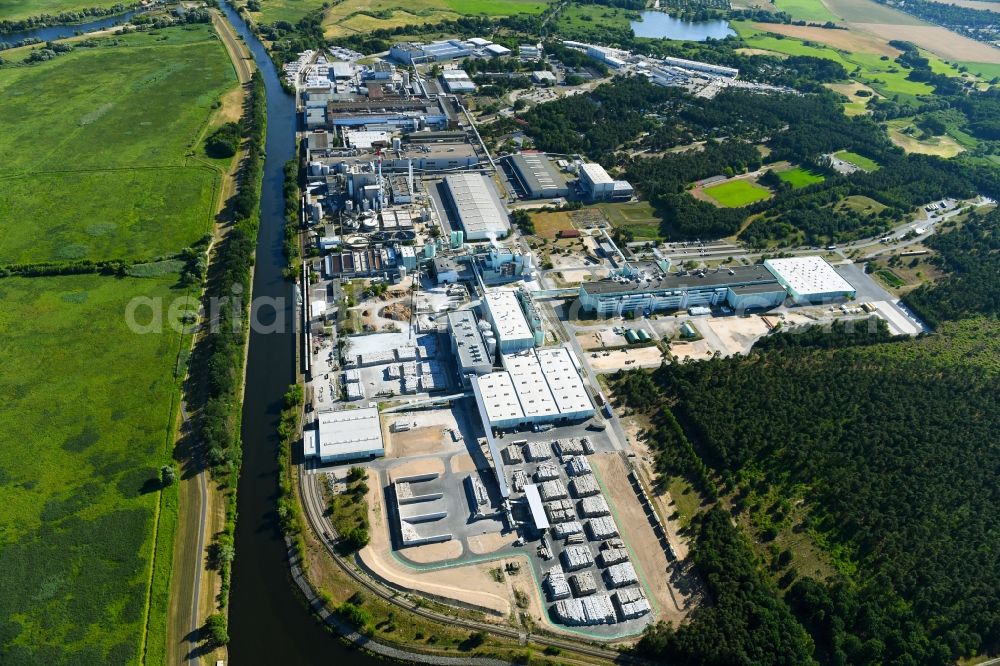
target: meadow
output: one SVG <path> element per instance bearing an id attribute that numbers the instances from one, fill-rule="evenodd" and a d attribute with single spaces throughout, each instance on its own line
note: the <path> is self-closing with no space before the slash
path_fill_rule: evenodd
<path id="1" fill-rule="evenodd" d="M 0 137 L 0 211 L 0 261 L 46 261 L 75 258 L 97 259 L 153 256 L 189 245 L 210 229 L 216 191 L 224 167 L 203 158 L 200 144 L 221 97 L 238 84 L 224 49 L 209 26 L 199 25 L 97 40 L 98 47 L 82 48 L 37 65 L 0 68 L 0 117 L 6 118 Z"/>
<path id="2" fill-rule="evenodd" d="M 793 189 L 797 189 L 825 181 L 825 177 L 821 174 L 800 167 L 796 167 L 783 171 L 777 172 L 777 176 L 783 181 L 789 183 Z"/>
<path id="3" fill-rule="evenodd" d="M 640 241 L 661 239 L 661 226 L 662 222 L 651 205 L 646 201 L 624 203 L 602 203 L 597 206 L 604 214 L 614 228 L 626 228 L 631 231 L 635 240 Z"/>
<path id="4" fill-rule="evenodd" d="M 168 328 L 161 334 L 135 335 L 126 324 L 126 308 L 135 297 L 170 300 L 198 293 L 177 290 L 179 261 L 137 267 L 127 279 L 92 274 L 0 279 L 0 390 L 5 397 L 0 413 L 0 663 L 163 664 L 166 641 L 167 596 L 178 507 L 177 487 L 161 488 L 158 469 L 172 460 L 180 379 L 190 338 Z M 237 79 L 225 50 L 208 25 L 194 25 L 99 39 L 40 64 L 0 67 L 0 155 L 0 263 L 141 258 L 176 253 L 210 231 L 218 201 L 219 183 L 232 162 L 204 156 L 204 136 L 233 113 L 225 103 L 237 89 Z"/>
<path id="5" fill-rule="evenodd" d="M 294 23 L 315 10 L 324 9 L 322 22 L 325 35 L 332 38 L 357 33 L 362 33 L 408 25 L 423 25 L 464 16 L 506 16 L 520 14 L 539 14 L 550 4 L 544 0 L 410 0 L 344 0 L 338 3 L 327 3 L 322 0 L 261 0 L 261 11 L 250 13 L 256 21 L 266 24 L 282 21 Z"/>
<path id="6" fill-rule="evenodd" d="M 869 87 L 882 96 L 890 98 L 898 94 L 901 99 L 916 100 L 917 96 L 933 95 L 933 88 L 926 83 L 907 79 L 908 72 L 892 60 L 899 53 L 890 47 L 885 39 L 851 30 L 830 30 L 790 25 L 755 24 L 739 21 L 731 23 L 749 48 L 791 56 L 811 56 L 835 61 L 842 65 L 854 81 Z M 989 73 L 994 71 L 989 65 L 981 66 L 971 63 L 950 63 L 924 50 L 921 55 L 928 58 L 933 72 L 961 78 L 960 65 L 966 65 L 971 73 L 979 70 Z M 860 104 L 854 108 L 855 114 L 862 111 Z"/>
<path id="7" fill-rule="evenodd" d="M 774 5 L 776 9 L 787 13 L 794 19 L 798 19 L 822 23 L 829 21 L 835 22 L 839 20 L 838 16 L 831 12 L 821 0 L 775 0 Z"/>
<path id="8" fill-rule="evenodd" d="M 722 206 L 730 208 L 742 207 L 768 198 L 772 195 L 768 190 L 752 182 L 740 179 L 706 187 L 702 192 Z"/>
<path id="9" fill-rule="evenodd" d="M 852 164 L 868 172 L 874 171 L 879 168 L 879 164 L 869 158 L 853 152 L 844 150 L 834 153 L 834 156 L 845 162 Z"/>
<path id="10" fill-rule="evenodd" d="M 0 389 L 5 401 L 0 416 L 0 663 L 136 663 L 145 630 L 154 537 L 159 501 L 158 468 L 170 461 L 178 386 L 175 369 L 183 337 L 177 333 L 137 335 L 128 329 L 124 315 L 127 303 L 134 297 L 173 298 L 177 275 L 145 279 L 84 276 L 0 279 Z"/>
<path id="11" fill-rule="evenodd" d="M 16 20 L 48 14 L 53 15 L 65 12 L 75 12 L 91 8 L 110 8 L 122 0 L 0 0 L 0 20 Z"/>

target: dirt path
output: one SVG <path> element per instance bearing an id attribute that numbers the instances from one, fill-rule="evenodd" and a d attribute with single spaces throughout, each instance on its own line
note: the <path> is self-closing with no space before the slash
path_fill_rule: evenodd
<path id="1" fill-rule="evenodd" d="M 625 463 L 618 453 L 593 455 L 591 460 L 605 489 L 610 495 L 619 529 L 630 547 L 647 592 L 655 602 L 658 610 L 657 619 L 679 624 L 687 616 L 690 607 L 684 590 L 675 588 L 674 580 L 676 565 L 669 560 L 663 547 L 654 532 L 629 479 Z"/>

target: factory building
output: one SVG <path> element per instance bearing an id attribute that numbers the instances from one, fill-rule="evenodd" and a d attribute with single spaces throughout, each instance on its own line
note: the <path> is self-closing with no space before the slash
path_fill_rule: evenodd
<path id="1" fill-rule="evenodd" d="M 535 343 L 534 334 L 526 318 L 514 290 L 495 290 L 487 293 L 482 301 L 484 313 L 492 326 L 501 352 L 505 354 L 519 351 L 533 347 Z"/>
<path id="2" fill-rule="evenodd" d="M 856 289 L 842 277 L 826 260 L 818 256 L 806 256 L 780 259 L 772 259 L 765 261 L 764 265 L 772 272 L 796 303 L 822 303 L 855 297 Z"/>
<path id="3" fill-rule="evenodd" d="M 503 238 L 510 233 L 510 225 L 507 213 L 492 183 L 480 173 L 460 173 L 446 176 L 444 182 L 450 204 L 469 241 L 478 241 Z"/>
<path id="4" fill-rule="evenodd" d="M 512 429 L 524 422 L 524 415 L 510 376 L 508 372 L 498 372 L 479 376 L 471 376 L 470 380 L 481 416 L 485 415 L 484 425 L 488 424 L 490 428 L 501 429 Z"/>
<path id="5" fill-rule="evenodd" d="M 310 452 L 307 447 L 306 456 L 312 454 L 324 463 L 329 463 L 368 459 L 384 456 L 384 445 L 378 410 L 374 407 L 350 410 L 320 412 L 317 417 L 315 435 L 315 445 Z"/>
<path id="6" fill-rule="evenodd" d="M 626 181 L 613 179 L 600 164 L 592 163 L 579 165 L 579 182 L 585 196 L 593 201 L 628 199 L 634 194 L 634 188 Z"/>
<path id="7" fill-rule="evenodd" d="M 725 304 L 735 308 L 769 308 L 782 304 L 786 295 L 785 289 L 766 266 L 738 266 L 685 273 L 668 273 L 654 263 L 637 265 L 628 264 L 621 273 L 611 278 L 581 284 L 579 292 L 581 305 L 584 311 L 595 312 L 600 316 L 619 316 L 626 312 L 650 312 L 687 309 L 694 306 L 715 306 Z"/>
<path id="8" fill-rule="evenodd" d="M 544 153 L 520 153 L 513 156 L 510 161 L 516 179 L 526 194 L 527 198 L 547 198 L 562 197 L 569 194 L 569 188 L 565 179 Z"/>
<path id="9" fill-rule="evenodd" d="M 456 39 L 442 41 L 425 44 L 410 43 L 404 42 L 393 45 L 389 52 L 389 57 L 399 62 L 407 64 L 435 62 L 464 58 L 473 55 L 475 45 Z"/>
<path id="10" fill-rule="evenodd" d="M 454 94 L 466 94 L 475 92 L 476 86 L 467 73 L 461 69 L 444 70 L 440 77 L 442 83 L 447 91 Z"/>
<path id="11" fill-rule="evenodd" d="M 673 57 L 666 57 L 662 59 L 663 64 L 684 69 L 698 71 L 719 76 L 734 78 L 738 76 L 739 70 L 734 68 L 702 62 Z"/>
<path id="12" fill-rule="evenodd" d="M 453 356 L 456 360 L 464 386 L 470 386 L 470 376 L 484 375 L 492 371 L 492 354 L 486 343 L 479 325 L 472 311 L 468 310 L 449 312 L 447 317 Z M 495 340 L 493 344 L 495 350 Z"/>

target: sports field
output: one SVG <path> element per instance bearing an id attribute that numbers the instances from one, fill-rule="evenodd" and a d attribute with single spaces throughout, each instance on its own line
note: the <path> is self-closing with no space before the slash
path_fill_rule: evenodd
<path id="1" fill-rule="evenodd" d="M 852 164 L 864 170 L 869 172 L 877 170 L 879 167 L 878 163 L 866 157 L 851 151 L 842 150 L 834 153 L 834 156 L 845 162 Z"/>
<path id="2" fill-rule="evenodd" d="M 772 194 L 768 190 L 747 180 L 735 180 L 704 188 L 703 193 L 722 206 L 732 208 L 740 207 L 769 198 Z"/>
<path id="3" fill-rule="evenodd" d="M 159 466 L 169 463 L 178 385 L 174 372 L 182 337 L 176 333 L 137 335 L 128 330 L 124 315 L 128 300 L 138 296 L 174 298 L 177 275 L 154 279 L 116 278 L 90 275 L 0 279 L 0 393 L 5 397 L 0 413 L 0 663 L 136 663 L 145 628 L 159 492 L 155 481 Z"/>
<path id="4" fill-rule="evenodd" d="M 799 167 L 795 167 L 781 172 L 777 172 L 777 176 L 783 181 L 789 183 L 793 189 L 797 189 L 825 181 L 825 177 L 821 174 Z"/>
<path id="5" fill-rule="evenodd" d="M 9 212 L 0 217 L 0 263 L 155 256 L 190 245 L 210 228 L 220 165 L 201 158 L 200 142 L 219 98 L 237 85 L 235 74 L 224 50 L 209 26 L 200 25 L 100 40 L 102 46 L 81 49 L 37 65 L 0 69 L 0 118 L 5 118 L 0 142 L 0 209 Z"/>

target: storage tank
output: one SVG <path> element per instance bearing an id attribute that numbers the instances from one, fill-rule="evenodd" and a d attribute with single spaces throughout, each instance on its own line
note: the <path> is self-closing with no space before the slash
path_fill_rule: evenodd
<path id="1" fill-rule="evenodd" d="M 424 246 L 424 254 L 425 258 L 430 259 L 434 258 L 436 254 L 436 247 L 433 243 L 429 243 Z"/>
<path id="2" fill-rule="evenodd" d="M 523 258 L 522 274 L 527 275 L 531 273 L 534 269 L 534 262 L 533 257 L 531 253 L 524 253 Z"/>
<path id="3" fill-rule="evenodd" d="M 464 231 L 461 230 L 451 231 L 450 240 L 450 245 L 452 249 L 460 249 L 464 243 Z"/>
<path id="4" fill-rule="evenodd" d="M 628 329 L 625 333 L 626 340 L 631 344 L 637 343 L 638 337 L 634 330 Z"/>
<path id="5" fill-rule="evenodd" d="M 497 346 L 496 338 L 492 335 L 484 336 L 484 342 L 488 353 L 491 358 L 495 357 Z"/>
<path id="6" fill-rule="evenodd" d="M 361 230 L 368 232 L 377 230 L 378 225 L 376 217 L 373 215 L 366 215 L 361 221 Z"/>
<path id="7" fill-rule="evenodd" d="M 354 207 L 354 202 L 349 199 L 345 201 L 345 211 L 349 214 L 353 213 Z"/>
<path id="8" fill-rule="evenodd" d="M 398 151 L 402 150 L 401 149 L 401 138 L 399 137 L 393 137 L 392 142 L 392 146 L 393 150 Z"/>
<path id="9" fill-rule="evenodd" d="M 322 162 L 314 161 L 309 163 L 309 169 L 310 175 L 314 176 L 318 176 L 322 174 Z"/>

